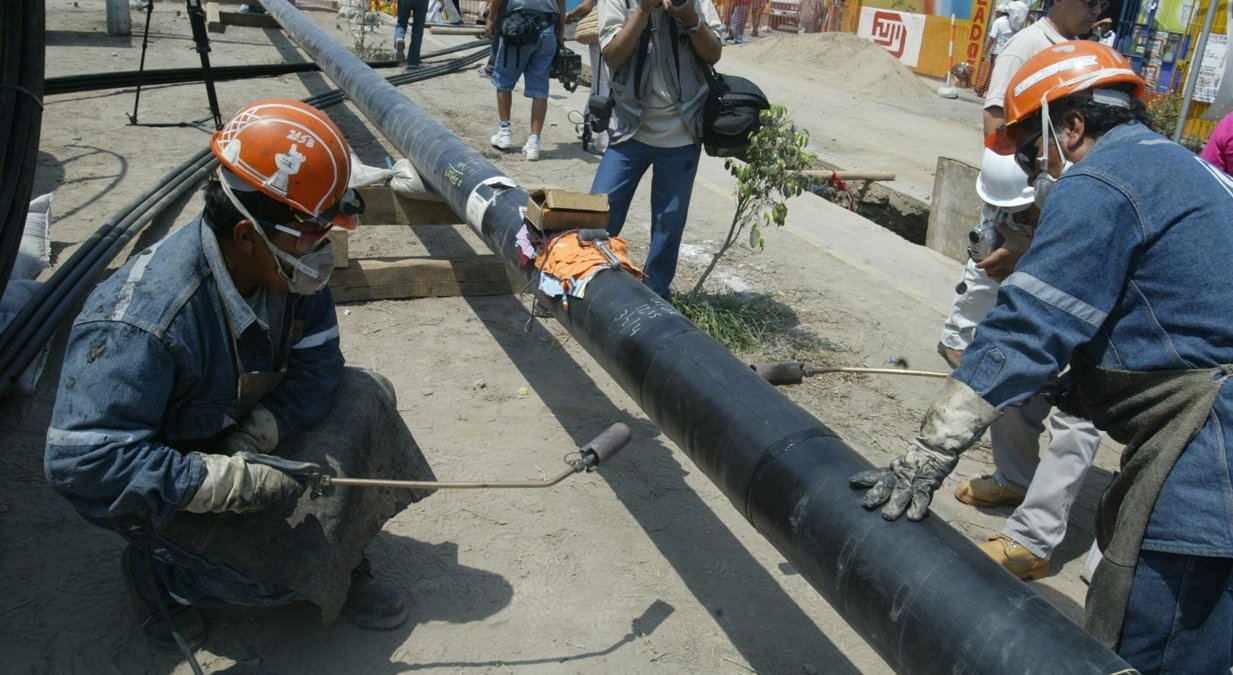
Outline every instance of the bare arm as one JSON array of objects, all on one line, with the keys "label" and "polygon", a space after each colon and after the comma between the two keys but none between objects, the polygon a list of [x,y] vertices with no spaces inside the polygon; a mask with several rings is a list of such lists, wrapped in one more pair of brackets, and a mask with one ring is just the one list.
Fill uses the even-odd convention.
[{"label": "bare arm", "polygon": [[991,106],[983,109],[983,118],[984,134],[986,137],[1004,123],[1004,109],[999,106]]},{"label": "bare arm", "polygon": [[636,48],[643,29],[649,20],[652,11],[661,4],[661,0],[640,0],[639,4],[627,18],[619,32],[603,47],[602,56],[614,73],[626,64]]},{"label": "bare arm", "polygon": [[686,30],[696,27],[700,29],[690,36],[691,46],[698,57],[708,64],[715,64],[720,58],[722,50],[722,45],[717,35],[712,32],[705,21],[705,16],[698,13],[692,1],[688,1],[680,6],[673,5],[670,0],[663,0],[663,6],[666,12],[678,19]]},{"label": "bare arm", "polygon": [[577,7],[566,15],[566,22],[570,23],[578,21],[587,16],[594,10],[594,0],[583,0]]}]

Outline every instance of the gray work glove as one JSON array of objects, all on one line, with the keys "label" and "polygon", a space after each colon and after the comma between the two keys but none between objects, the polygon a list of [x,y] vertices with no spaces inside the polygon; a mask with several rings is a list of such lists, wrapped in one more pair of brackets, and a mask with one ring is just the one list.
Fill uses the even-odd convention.
[{"label": "gray work glove", "polygon": [[235,428],[222,437],[223,455],[234,455],[245,451],[257,454],[269,454],[276,448],[279,442],[279,432],[276,419],[268,409],[258,404],[239,423]]},{"label": "gray work glove", "polygon": [[927,514],[933,493],[957,465],[959,454],[978,440],[988,426],[1000,416],[999,412],[965,384],[953,378],[948,378],[941,392],[926,412],[919,435],[909,444],[907,452],[893,461],[888,468],[864,471],[849,477],[852,488],[869,488],[861,502],[866,509],[873,509],[885,503],[882,514],[886,520],[896,520],[906,511],[909,520],[919,521]]},{"label": "gray work glove", "polygon": [[289,475],[264,464],[248,463],[241,457],[215,454],[193,453],[198,455],[205,463],[207,474],[201,486],[182,510],[198,513],[248,512],[262,509],[285,498],[297,498],[304,492],[304,487]]}]

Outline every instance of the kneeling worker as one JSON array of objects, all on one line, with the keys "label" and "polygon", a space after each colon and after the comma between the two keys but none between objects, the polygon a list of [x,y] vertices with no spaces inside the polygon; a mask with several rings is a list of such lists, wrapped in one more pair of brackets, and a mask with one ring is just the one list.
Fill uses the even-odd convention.
[{"label": "kneeling worker", "polygon": [[199,608],[276,606],[303,598],[320,605],[325,621],[342,614],[366,629],[391,629],[406,621],[407,608],[397,592],[373,578],[362,550],[388,518],[423,495],[406,491],[340,490],[317,500],[299,499],[304,488],[294,477],[264,464],[246,461],[252,452],[317,463],[341,474],[432,480],[432,474],[396,410],[391,384],[374,373],[344,366],[334,302],[327,283],[334,261],[328,230],[355,228],[363,204],[349,188],[350,149],[337,126],[318,109],[297,101],[272,99],[251,103],[214,136],[211,146],[221,165],[207,183],[203,214],[158,243],[136,254],[91,295],[72,327],[46,447],[45,470],[50,483],[91,523],[119,532],[128,542],[121,568],[150,640],[174,648],[176,631],[194,647],[206,639]]}]

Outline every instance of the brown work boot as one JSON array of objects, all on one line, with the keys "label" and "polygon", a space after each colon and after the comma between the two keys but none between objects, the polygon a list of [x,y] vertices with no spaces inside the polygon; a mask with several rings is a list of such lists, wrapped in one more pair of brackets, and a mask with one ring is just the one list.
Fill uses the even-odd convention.
[{"label": "brown work boot", "polygon": [[359,627],[371,630],[391,630],[400,626],[405,622],[409,614],[406,604],[396,589],[374,578],[368,559],[364,558],[352,573],[352,581],[346,601],[341,611],[343,616]]},{"label": "brown work boot", "polygon": [[952,348],[939,341],[937,345],[937,350],[939,354],[953,370],[958,368],[964,351]]},{"label": "brown work boot", "polygon": [[978,546],[982,551],[1000,565],[1022,580],[1035,580],[1045,577],[1049,571],[1049,561],[1039,557],[1018,543],[1003,534]]},{"label": "brown work boot", "polygon": [[990,507],[1007,505],[1016,506],[1022,503],[1025,495],[999,482],[991,475],[983,475],[976,478],[964,480],[955,491],[955,496],[960,502],[979,507]]}]

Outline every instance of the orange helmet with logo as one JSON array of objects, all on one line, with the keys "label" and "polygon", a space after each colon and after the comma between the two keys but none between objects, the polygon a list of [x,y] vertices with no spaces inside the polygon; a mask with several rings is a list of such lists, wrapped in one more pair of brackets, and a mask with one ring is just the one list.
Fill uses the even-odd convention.
[{"label": "orange helmet with logo", "polygon": [[[1143,80],[1136,74],[1122,55],[1113,49],[1094,41],[1068,41],[1051,46],[1027,60],[1011,79],[1005,98],[1005,124],[987,137],[985,146],[1003,155],[1013,155],[1025,135],[1021,123],[1043,111],[1046,115],[1050,102],[1087,90],[1103,90],[1113,85],[1130,85],[1135,98],[1142,99],[1145,89]],[[1111,101],[1117,101],[1118,93],[1110,93]]]},{"label": "orange helmet with logo", "polygon": [[211,149],[224,168],[255,189],[303,214],[302,222],[323,227],[333,225],[348,229],[356,228],[362,205],[348,185],[351,169],[350,148],[337,126],[321,111],[303,102],[287,99],[266,99],[254,102],[244,107],[221,129],[212,136]]}]

